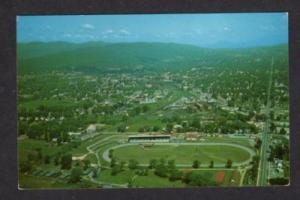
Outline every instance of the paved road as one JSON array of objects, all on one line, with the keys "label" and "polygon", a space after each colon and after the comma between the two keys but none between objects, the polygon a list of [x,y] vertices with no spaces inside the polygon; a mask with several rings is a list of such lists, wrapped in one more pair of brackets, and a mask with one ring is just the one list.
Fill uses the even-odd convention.
[{"label": "paved road", "polygon": [[[250,155],[249,159],[246,160],[241,162],[235,162],[233,163],[233,167],[235,167],[249,164],[252,160],[252,156],[256,155],[255,154],[255,151],[247,147],[241,145],[230,143],[179,143],[181,144],[175,143],[157,143],[154,145],[174,145],[172,146],[181,145],[190,145],[209,146],[230,146],[239,148],[244,150],[248,152]],[[104,151],[103,155],[102,155],[104,160],[105,160],[108,162],[110,162],[109,154],[109,150],[111,149],[115,149],[127,146],[138,145],[137,143],[125,143],[127,144],[122,144],[114,146]],[[177,167],[191,167],[191,164],[176,164]],[[224,167],[224,164],[214,164],[214,167]],[[148,166],[148,164],[140,164],[140,166]]]},{"label": "paved road", "polygon": [[262,135],[262,142],[260,158],[260,162],[258,171],[257,184],[259,186],[266,186],[268,183],[268,156],[267,152],[269,147],[270,129],[270,125],[271,121],[270,116],[270,110],[271,104],[270,97],[273,78],[273,66],[274,62],[272,57],[271,66],[271,71],[270,75],[268,88],[267,95],[267,104],[266,106],[265,113],[267,117]]}]

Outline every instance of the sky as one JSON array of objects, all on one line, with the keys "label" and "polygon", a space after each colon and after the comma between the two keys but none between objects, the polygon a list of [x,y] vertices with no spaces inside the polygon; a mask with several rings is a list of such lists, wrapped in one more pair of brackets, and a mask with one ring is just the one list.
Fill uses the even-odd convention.
[{"label": "sky", "polygon": [[274,45],[288,42],[288,13],[284,12],[278,13],[242,13],[198,14],[162,14],[122,15],[81,15],[25,16],[17,16],[17,42],[27,42],[40,41],[44,42],[59,41],[64,41],[78,43],[93,41],[116,42],[161,42],[190,44],[203,47],[214,48],[237,48]]}]

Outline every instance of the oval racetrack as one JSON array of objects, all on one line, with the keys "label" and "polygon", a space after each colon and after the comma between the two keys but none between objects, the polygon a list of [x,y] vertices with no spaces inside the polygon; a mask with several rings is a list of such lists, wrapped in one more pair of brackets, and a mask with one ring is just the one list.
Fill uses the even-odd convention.
[{"label": "oval racetrack", "polygon": [[128,143],[124,144],[117,145],[106,150],[103,154],[103,159],[110,163],[110,158],[108,157],[108,153],[110,149],[114,149],[114,156],[119,160],[128,162],[130,159],[134,159],[138,161],[141,166],[148,166],[150,159],[158,159],[163,158],[167,160],[175,160],[176,166],[179,167],[190,167],[195,159],[201,162],[201,166],[205,165],[207,167],[210,161],[214,161],[214,167],[224,167],[228,159],[231,159],[233,162],[233,166],[237,166],[249,164],[251,162],[251,158],[256,154],[252,149],[241,145],[229,143],[157,143],[150,147],[144,147],[141,145],[132,143]]}]

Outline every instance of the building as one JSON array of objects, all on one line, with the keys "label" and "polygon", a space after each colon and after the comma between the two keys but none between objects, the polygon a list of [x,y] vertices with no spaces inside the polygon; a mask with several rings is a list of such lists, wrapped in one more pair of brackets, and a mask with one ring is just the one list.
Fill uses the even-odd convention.
[{"label": "building", "polygon": [[132,136],[128,136],[128,142],[131,143],[143,143],[156,142],[165,143],[170,141],[171,136],[169,135],[130,135]]},{"label": "building", "polygon": [[92,124],[91,125],[90,124],[86,130],[87,133],[90,134],[96,132],[96,125]]},{"label": "building", "polygon": [[196,132],[189,132],[185,133],[185,140],[188,141],[197,141],[198,140],[200,135]]}]

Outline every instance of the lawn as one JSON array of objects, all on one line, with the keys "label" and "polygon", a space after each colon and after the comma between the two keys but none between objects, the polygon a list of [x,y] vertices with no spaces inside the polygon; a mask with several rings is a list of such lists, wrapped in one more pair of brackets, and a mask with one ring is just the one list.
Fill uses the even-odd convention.
[{"label": "lawn", "polygon": [[67,189],[94,188],[98,188],[97,184],[84,180],[78,183],[70,183],[64,180],[60,180],[56,178],[46,177],[40,177],[28,175],[20,175],[19,178],[19,188],[30,189],[51,189],[56,188],[62,189]]},{"label": "lawn", "polygon": [[215,145],[211,146],[187,145],[159,145],[157,144],[151,147],[142,148],[141,146],[137,145],[127,146],[118,148],[114,150],[114,156],[121,160],[127,161],[131,159],[135,159],[141,164],[148,164],[150,159],[158,159],[163,158],[167,160],[175,160],[175,163],[180,164],[191,164],[195,160],[199,160],[202,164],[207,165],[213,160],[215,164],[225,164],[228,159],[230,159],[234,162],[240,162],[249,159],[250,154],[244,150],[237,147],[227,146],[219,146]]},{"label": "lawn", "polygon": [[31,152],[38,148],[40,148],[42,152],[43,155],[47,155],[51,156],[54,155],[59,152],[62,152],[64,147],[55,145],[42,140],[29,139],[25,139],[23,140],[18,140],[18,143],[19,161],[23,161],[27,159],[27,155]]},{"label": "lawn", "polygon": [[132,183],[133,187],[144,187],[159,188],[163,188],[180,187],[185,187],[185,184],[180,181],[169,181],[169,179],[168,178],[164,178],[154,175],[154,174],[151,170],[147,176],[135,176],[137,177],[133,179]]},{"label": "lawn", "polygon": [[[100,175],[98,176],[97,180],[102,182],[106,184],[119,184],[125,186],[131,179],[132,183],[132,187],[156,188],[163,188],[186,187],[190,187],[184,183],[180,180],[176,181],[169,181],[168,177],[164,178],[155,175],[153,171],[149,171],[147,176],[135,175],[134,171],[128,170],[123,171],[114,176],[111,175],[111,170],[107,169],[106,170],[102,170]],[[209,169],[207,170],[197,170],[197,173],[206,178],[212,181],[216,181],[217,177],[221,175],[223,176],[221,181],[217,183],[221,186],[232,186],[230,181],[233,176],[234,170],[223,170]],[[235,176],[235,182],[238,182],[239,177]]]},{"label": "lawn", "polygon": [[98,181],[101,181],[105,183],[123,184],[127,184],[132,177],[134,176],[134,172],[129,170],[126,170],[121,172],[114,176],[111,175],[111,170],[109,169],[104,169],[106,170],[102,170],[97,178]]}]

